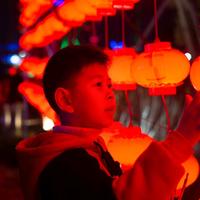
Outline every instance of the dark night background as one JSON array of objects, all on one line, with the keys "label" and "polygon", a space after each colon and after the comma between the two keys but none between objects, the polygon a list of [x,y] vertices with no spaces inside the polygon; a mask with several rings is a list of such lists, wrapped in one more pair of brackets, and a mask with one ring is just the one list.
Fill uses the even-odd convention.
[{"label": "dark night background", "polygon": [[[20,6],[18,0],[0,0],[0,82],[2,86],[0,92],[4,94],[4,98],[0,102],[0,199],[17,200],[22,200],[19,184],[19,180],[15,155],[14,147],[16,143],[23,135],[22,130],[15,130],[12,126],[4,127],[2,122],[7,108],[6,105],[10,108],[11,118],[15,114],[15,110],[20,101],[23,110],[29,110],[25,117],[37,121],[39,117],[38,112],[24,101],[17,91],[17,87],[23,77],[19,74],[12,76],[9,75],[8,70],[12,65],[5,61],[9,55],[18,54],[21,50],[18,44],[19,39],[21,34],[22,28],[18,22],[18,18],[20,14]],[[184,52],[190,52],[193,56],[192,60],[200,55],[200,0],[157,0],[157,4],[159,35],[161,41],[170,41],[174,47]],[[139,52],[143,51],[144,43],[154,42],[153,0],[141,0],[135,6],[133,10],[125,12],[125,34],[126,46],[135,48]],[[161,132],[165,132],[165,128],[163,119],[164,111],[162,107],[162,103],[158,97],[149,97],[147,93],[143,88],[139,87],[138,90],[130,93],[130,99],[134,102],[133,107],[135,114],[135,123],[141,126],[145,132],[158,139],[164,136],[157,133]],[[173,129],[175,127],[183,109],[184,101],[184,95],[187,93],[194,94],[194,90],[191,85],[189,79],[186,79],[184,85],[178,88],[176,96],[166,98],[171,113]],[[122,41],[121,30],[121,13],[118,11],[116,15],[108,18],[109,24],[109,39],[118,42]],[[69,38],[77,37],[81,43],[89,43],[89,37],[93,34],[92,23],[86,22],[83,26],[71,31],[67,36]],[[200,177],[196,182],[186,190],[183,200],[196,200],[200,199]],[[127,117],[122,116],[122,112],[127,109],[123,93],[117,92],[116,94],[120,103],[119,112],[116,118],[127,124]],[[105,45],[104,34],[104,21],[93,24],[99,40],[99,46],[103,47]],[[40,122],[34,126],[23,127],[23,131],[28,131],[34,134],[41,124]],[[149,107],[152,108],[145,119],[141,117],[144,110]],[[44,54],[44,49],[35,49],[31,51],[37,55]],[[199,161],[200,159],[200,151],[197,147],[196,153]],[[7,91],[4,85],[9,85],[9,91]],[[178,112],[173,114],[174,109]]]}]

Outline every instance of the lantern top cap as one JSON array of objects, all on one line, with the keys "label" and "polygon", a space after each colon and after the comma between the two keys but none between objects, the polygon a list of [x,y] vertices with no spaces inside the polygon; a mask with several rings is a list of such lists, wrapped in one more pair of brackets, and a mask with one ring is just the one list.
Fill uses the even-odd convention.
[{"label": "lantern top cap", "polygon": [[124,47],[123,48],[119,48],[112,50],[106,49],[105,52],[111,56],[135,56],[137,54],[134,48],[130,48]]},{"label": "lantern top cap", "polygon": [[145,50],[146,53],[156,51],[166,50],[170,50],[172,49],[171,44],[170,42],[163,42],[157,41],[153,43],[149,43],[144,46]]}]

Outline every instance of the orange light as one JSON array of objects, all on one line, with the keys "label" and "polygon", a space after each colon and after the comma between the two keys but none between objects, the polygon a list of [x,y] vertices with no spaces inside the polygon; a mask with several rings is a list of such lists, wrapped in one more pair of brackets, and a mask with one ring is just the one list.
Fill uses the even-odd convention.
[{"label": "orange light", "polygon": [[200,77],[199,79],[200,75],[200,56],[196,58],[192,64],[190,72],[190,79],[193,86],[197,91],[200,91]]},{"label": "orange light", "polygon": [[37,26],[33,29],[27,32],[20,38],[20,42],[19,42],[21,47],[28,50],[32,48],[33,47],[42,47],[47,45],[53,41],[59,39],[65,35],[70,29],[71,28],[63,24],[63,22],[58,19],[57,18],[54,13],[52,13],[44,19],[44,20],[37,24]]},{"label": "orange light", "polygon": [[115,89],[122,89],[120,90],[127,89],[135,89],[136,85],[134,80],[132,76],[131,75],[131,67],[134,57],[135,59],[136,54],[135,50],[132,48],[120,48],[122,49],[117,49],[110,51],[105,51],[111,58],[111,64],[109,68],[108,73],[113,83],[114,90]]},{"label": "orange light", "polygon": [[27,81],[25,81],[21,83],[18,88],[19,92],[26,98],[28,102],[36,108],[42,115],[46,116],[54,121],[55,124],[58,124],[58,119],[56,114],[52,108],[51,108],[46,99],[44,94],[42,86],[41,86],[38,84]]},{"label": "orange light", "polygon": [[84,13],[85,15],[92,16],[96,16],[97,14],[97,8],[90,3],[86,0],[75,0],[74,5],[78,11]]},{"label": "orange light", "polygon": [[53,6],[52,5],[51,0],[38,0],[34,1],[20,1],[20,2],[22,5],[22,12],[19,20],[22,25],[26,27],[33,25],[39,17],[49,9]]},{"label": "orange light", "polygon": [[57,16],[60,20],[65,22],[70,26],[78,26],[82,25],[83,21],[84,23],[85,17],[86,15],[78,10],[76,7],[76,5],[74,1],[72,2],[70,2],[66,3],[62,6],[58,8],[57,9]]},{"label": "orange light", "polygon": [[145,45],[145,51],[137,56],[133,61],[132,66],[132,74],[137,84],[147,88],[153,88],[155,93],[153,94],[157,96],[156,90],[161,89],[163,91],[159,91],[159,94],[170,94],[174,92],[174,90],[165,91],[165,88],[175,87],[181,84],[182,82],[187,76],[189,74],[190,64],[188,60],[185,55],[178,50],[172,48],[170,42],[157,42]]}]

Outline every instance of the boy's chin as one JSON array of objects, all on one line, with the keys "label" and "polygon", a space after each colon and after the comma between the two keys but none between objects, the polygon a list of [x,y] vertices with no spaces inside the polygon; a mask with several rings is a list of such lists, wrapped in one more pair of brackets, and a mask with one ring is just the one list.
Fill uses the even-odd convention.
[{"label": "boy's chin", "polygon": [[113,122],[113,118],[112,120],[108,120],[103,122],[99,125],[101,128],[107,128],[111,126],[112,126]]}]

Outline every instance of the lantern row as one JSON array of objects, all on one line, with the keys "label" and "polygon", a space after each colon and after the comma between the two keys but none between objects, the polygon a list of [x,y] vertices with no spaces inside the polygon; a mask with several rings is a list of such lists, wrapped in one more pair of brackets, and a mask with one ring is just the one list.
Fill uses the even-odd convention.
[{"label": "lantern row", "polygon": [[[172,48],[169,42],[160,42],[158,43],[146,44],[144,53],[137,54],[133,48],[126,48],[111,50],[105,50],[105,53],[108,54],[112,61],[108,71],[110,77],[113,83],[114,89],[125,90],[132,90],[136,88],[136,84],[140,85],[146,88],[152,89],[160,91],[165,90],[171,88],[175,88],[183,83],[183,81],[188,75],[190,72],[190,79],[192,84],[196,90],[200,91],[200,82],[198,77],[200,70],[200,57],[196,58],[191,67],[189,62],[185,55],[178,50]],[[24,59],[20,67],[23,72],[30,73],[36,77],[37,79],[41,79],[43,74],[44,69],[49,58],[40,59],[36,57],[29,57]],[[164,94],[170,94],[168,91],[164,91]]]},{"label": "lantern row", "polygon": [[91,20],[101,20],[102,16],[109,15],[113,15],[116,13],[116,9],[133,9],[135,3],[136,3],[140,0],[83,0],[63,1],[62,4],[56,4],[55,1],[49,0],[39,0],[35,1],[21,0],[22,8],[23,10],[20,16],[20,23],[25,27],[30,28],[20,39],[20,46],[25,49],[29,50],[33,47],[42,47],[47,45],[53,41],[61,38],[70,31],[71,27],[81,26],[84,21]]}]

